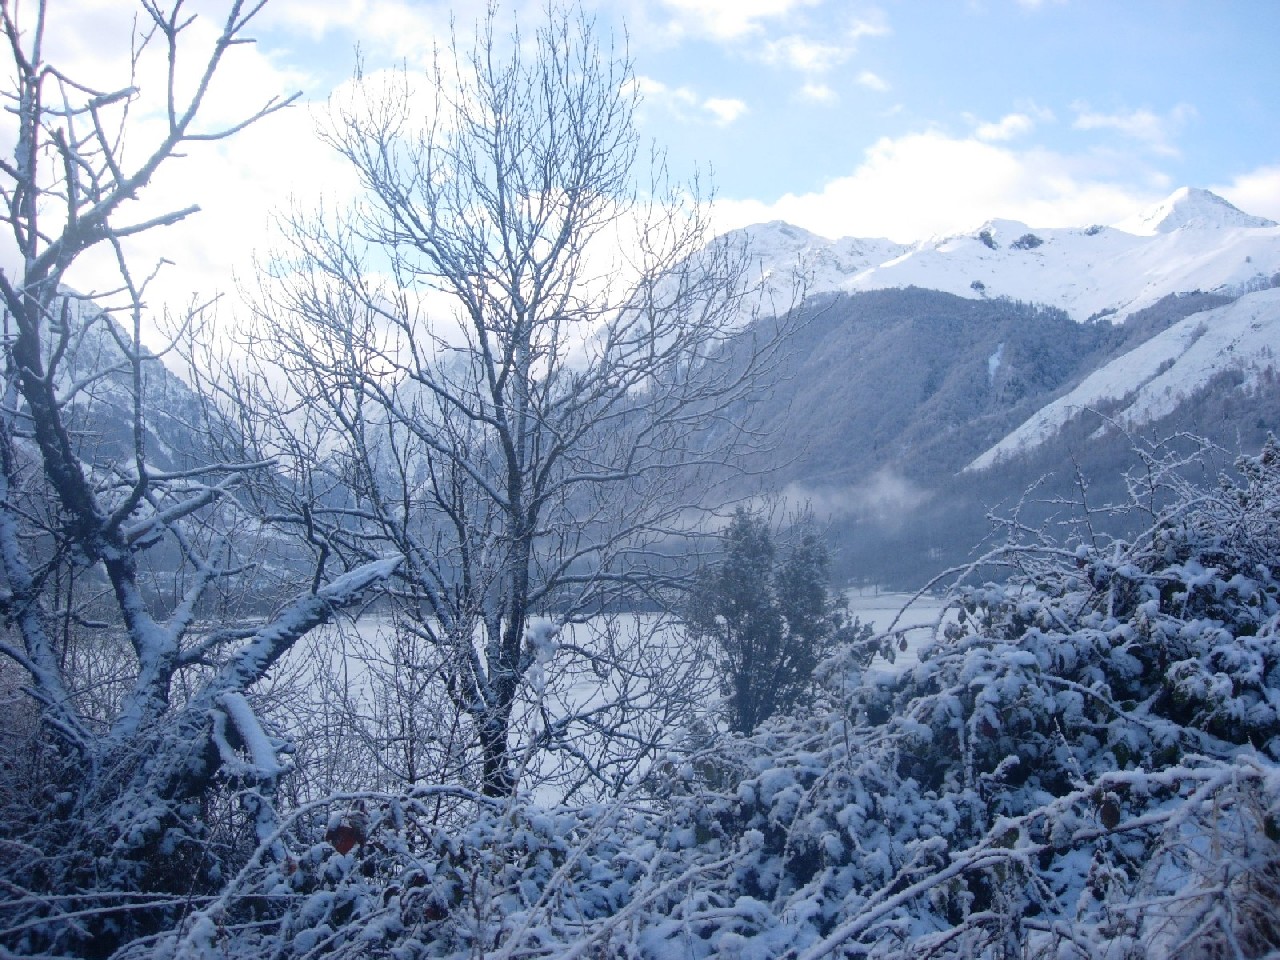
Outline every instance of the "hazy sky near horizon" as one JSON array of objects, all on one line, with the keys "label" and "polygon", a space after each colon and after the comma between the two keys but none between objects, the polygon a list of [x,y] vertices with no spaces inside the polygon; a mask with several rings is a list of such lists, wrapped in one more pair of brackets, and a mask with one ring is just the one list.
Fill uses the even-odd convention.
[{"label": "hazy sky near horizon", "polygon": [[[1209,187],[1246,211],[1280,220],[1280,2],[1273,0],[942,0],[583,0],[586,8],[629,52],[644,99],[638,120],[642,134],[666,149],[675,172],[710,171],[718,190],[717,223],[725,228],[781,218],[829,237],[852,235],[909,241],[974,228],[990,217],[1006,217],[1042,227],[1116,222],[1184,185]],[[226,286],[233,268],[244,280],[251,250],[264,251],[270,214],[293,202],[306,209],[323,193],[340,201],[355,189],[349,170],[312,132],[329,93],[349,84],[358,53],[367,73],[400,63],[419,71],[449,34],[451,20],[464,37],[484,11],[486,0],[270,0],[249,31],[258,43],[234,49],[210,102],[214,116],[232,117],[271,95],[301,91],[302,103],[224,143],[197,146],[162,172],[151,188],[155,203],[199,203],[203,212],[141,248],[176,261],[181,275],[164,278],[165,294],[194,282],[206,292]],[[100,87],[127,75],[128,23],[121,0],[51,0],[50,57]],[[510,0],[502,13],[531,28],[540,18],[541,0]],[[204,16],[226,8],[218,0],[193,0],[186,7]]]}]

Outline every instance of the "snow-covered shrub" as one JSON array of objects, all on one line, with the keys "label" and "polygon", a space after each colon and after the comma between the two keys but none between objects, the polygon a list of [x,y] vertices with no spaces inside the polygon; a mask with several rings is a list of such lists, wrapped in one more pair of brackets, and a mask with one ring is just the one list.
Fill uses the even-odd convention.
[{"label": "snow-covered shrub", "polygon": [[1149,523],[1129,539],[1055,543],[1037,537],[1012,543],[994,557],[1011,568],[1005,581],[958,585],[919,666],[894,675],[872,656],[896,649],[895,633],[851,644],[823,665],[824,692],[797,715],[778,714],[747,737],[690,732],[685,752],[653,767],[642,785],[608,805],[540,809],[518,797],[498,801],[454,788],[420,787],[403,796],[355,794],[295,809],[215,897],[196,899],[178,928],[127,949],[128,957],[427,957],[816,958],[1267,957],[1280,948],[1280,576],[1280,448],[1273,442],[1219,486],[1196,487],[1176,463],[1149,459],[1129,509]]},{"label": "snow-covered shrub", "polygon": [[[1258,457],[1240,461],[1240,479],[1205,490],[1184,481],[1180,463],[1149,460],[1129,509],[1150,523],[1133,539],[1058,544],[1039,539],[1011,544],[997,556],[1013,570],[1004,582],[956,586],[951,617],[918,666],[893,678],[870,664],[867,646],[852,647],[826,665],[829,701],[802,716],[773,718],[749,738],[712,744],[670,777],[657,824],[670,849],[687,849],[677,868],[701,870],[695,892],[639,921],[642,934],[609,934],[608,949],[618,956],[1130,957],[1219,955],[1234,942],[1241,956],[1262,956],[1280,946],[1275,920],[1280,866],[1280,695],[1279,580],[1280,460],[1273,442]],[[731,863],[716,867],[713,854],[733,850]],[[886,635],[879,644],[888,653],[898,638]]]},{"label": "snow-covered shrub", "polygon": [[954,618],[919,665],[891,682],[853,654],[827,665],[843,706],[815,736],[811,720],[744,744],[749,772],[715,810],[725,826],[761,836],[761,860],[740,877],[742,889],[769,901],[800,955],[945,956],[1163,956],[1194,943],[1191,955],[1207,956],[1234,939],[1258,956],[1280,946],[1275,920],[1280,826],[1280,453],[1273,440],[1257,457],[1239,461],[1240,480],[1202,491],[1182,479],[1175,463],[1150,460],[1132,509],[1149,513],[1150,526],[1133,540],[1058,545],[1043,541],[1011,544],[1001,556],[1016,569],[1007,582],[957,587]]}]

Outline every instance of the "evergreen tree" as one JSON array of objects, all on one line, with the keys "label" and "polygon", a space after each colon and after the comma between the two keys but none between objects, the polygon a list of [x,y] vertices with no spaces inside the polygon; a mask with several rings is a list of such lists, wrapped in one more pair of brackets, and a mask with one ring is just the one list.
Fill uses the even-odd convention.
[{"label": "evergreen tree", "polygon": [[694,591],[687,620],[691,632],[713,642],[731,729],[748,733],[772,714],[792,708],[808,694],[816,666],[838,641],[855,638],[864,629],[856,620],[849,622],[843,602],[828,590],[830,558],[825,543],[813,531],[806,531],[781,561],[767,520],[741,507],[735,513],[725,534],[726,550],[722,561],[702,574]]}]

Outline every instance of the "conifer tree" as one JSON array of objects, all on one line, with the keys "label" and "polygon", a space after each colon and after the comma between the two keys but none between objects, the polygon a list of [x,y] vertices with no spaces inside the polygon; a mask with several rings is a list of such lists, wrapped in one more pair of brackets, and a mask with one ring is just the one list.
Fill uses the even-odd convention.
[{"label": "conifer tree", "polygon": [[749,732],[774,713],[794,708],[809,692],[815,667],[838,642],[856,638],[864,629],[856,619],[850,622],[843,601],[829,592],[830,557],[825,544],[817,534],[807,529],[780,561],[769,524],[765,518],[740,506],[734,515],[725,534],[726,552],[720,563],[703,572],[693,593],[687,623],[694,635],[713,641],[730,725],[736,732]]}]

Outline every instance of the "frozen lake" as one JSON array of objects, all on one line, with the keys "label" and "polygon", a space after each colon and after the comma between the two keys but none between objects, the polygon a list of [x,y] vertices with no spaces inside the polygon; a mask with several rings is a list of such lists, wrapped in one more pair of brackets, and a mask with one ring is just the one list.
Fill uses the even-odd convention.
[{"label": "frozen lake", "polygon": [[[920,650],[933,640],[935,632],[940,629],[944,605],[941,599],[927,595],[914,599],[912,594],[877,591],[872,588],[864,590],[852,589],[845,593],[850,612],[865,624],[869,624],[877,633],[888,631],[901,632],[907,643],[906,649],[899,651],[892,665],[878,657],[872,667],[889,673],[907,669],[919,662]],[[947,619],[955,615],[951,611]]]},{"label": "frozen lake", "polygon": [[[654,760],[699,727],[713,724],[719,692],[712,651],[689,638],[676,624],[653,615],[622,614],[561,628],[530,670],[512,718],[513,746],[524,752],[525,778],[543,803],[571,797],[579,789],[634,782]],[[308,737],[337,738],[350,745],[350,767],[333,772],[344,789],[366,784],[371,775],[384,789],[415,782],[422,776],[434,779],[466,754],[467,729],[442,693],[442,664],[439,654],[424,641],[398,632],[388,617],[367,616],[341,630],[325,631],[291,654],[292,677],[312,706],[299,713],[294,739],[305,743]],[[878,658],[871,671],[887,676],[912,666],[937,630],[944,606],[938,598],[872,590],[850,590],[846,595],[850,613],[877,631],[900,631],[907,644],[891,664]],[[583,778],[584,765],[595,772]]]}]

